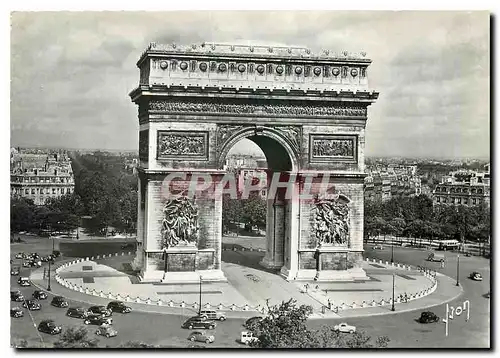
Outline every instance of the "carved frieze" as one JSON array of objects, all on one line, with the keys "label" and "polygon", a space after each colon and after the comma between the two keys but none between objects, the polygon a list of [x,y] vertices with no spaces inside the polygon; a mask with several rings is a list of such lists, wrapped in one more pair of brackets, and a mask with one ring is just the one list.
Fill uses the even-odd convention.
[{"label": "carved frieze", "polygon": [[280,132],[288,141],[292,148],[296,153],[300,153],[302,133],[301,132],[301,127],[297,126],[276,126],[272,128],[274,128]]},{"label": "carved frieze", "polygon": [[198,215],[198,209],[197,205],[186,197],[177,198],[168,200],[164,206],[163,211],[164,217],[162,221],[161,232],[162,239],[161,248],[168,248],[181,245],[186,246],[195,246],[197,243],[199,234]]},{"label": "carved frieze", "polygon": [[219,155],[225,142],[234,134],[245,127],[246,126],[240,125],[218,125],[217,127],[216,144],[216,151]]},{"label": "carved frieze", "polygon": [[149,130],[139,131],[139,159],[142,161],[148,161],[149,153]]},{"label": "carved frieze", "polygon": [[318,246],[348,246],[349,236],[349,212],[348,201],[338,195],[336,198],[330,199],[316,197],[313,209],[312,208],[313,229],[314,237],[316,238]]},{"label": "carved frieze", "polygon": [[332,160],[337,161],[342,161],[357,162],[357,136],[353,135],[342,136],[340,135],[310,135],[310,162],[319,161],[328,161]]},{"label": "carved frieze", "polygon": [[150,111],[154,111],[181,114],[197,113],[212,114],[247,115],[261,115],[263,114],[275,116],[296,116],[319,117],[352,117],[365,118],[367,114],[366,107],[347,105],[324,106],[312,104],[270,104],[236,103],[204,102],[191,102],[160,100],[152,100],[149,105]]},{"label": "carved frieze", "polygon": [[183,159],[204,160],[208,160],[208,132],[184,131],[158,131],[157,156],[158,159]]}]

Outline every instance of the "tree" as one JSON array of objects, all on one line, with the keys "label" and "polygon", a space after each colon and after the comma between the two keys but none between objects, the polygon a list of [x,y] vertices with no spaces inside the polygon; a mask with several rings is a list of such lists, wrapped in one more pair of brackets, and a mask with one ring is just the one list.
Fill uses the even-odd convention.
[{"label": "tree", "polygon": [[64,331],[58,341],[54,342],[54,348],[98,348],[98,340],[94,338],[89,338],[87,329],[83,327],[79,327],[77,328],[73,327],[69,327]]},{"label": "tree", "polygon": [[348,337],[336,331],[330,326],[324,326],[319,330],[308,329],[307,324],[307,318],[312,312],[312,307],[304,305],[297,306],[296,301],[291,299],[278,305],[268,307],[268,315],[260,321],[252,323],[248,328],[258,340],[251,342],[250,346],[256,348],[379,348],[386,347],[389,341],[388,337],[379,337],[372,343],[372,338],[361,332],[356,332]]},{"label": "tree", "polygon": [[10,225],[12,231],[29,231],[32,227],[33,220],[35,213],[35,206],[32,200],[25,199],[21,197],[15,197],[11,199],[11,220]]},{"label": "tree", "polygon": [[265,228],[266,222],[267,208],[266,201],[260,197],[257,193],[252,193],[247,199],[243,200],[241,212],[241,218],[251,229],[254,225],[260,228]]}]

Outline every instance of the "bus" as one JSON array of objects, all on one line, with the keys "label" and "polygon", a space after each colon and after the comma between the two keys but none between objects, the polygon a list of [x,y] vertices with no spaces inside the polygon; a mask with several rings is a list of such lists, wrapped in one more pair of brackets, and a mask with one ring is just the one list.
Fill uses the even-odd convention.
[{"label": "bus", "polygon": [[443,241],[439,241],[438,251],[439,250],[456,250],[460,248],[460,244],[459,241],[455,240],[441,240]]}]

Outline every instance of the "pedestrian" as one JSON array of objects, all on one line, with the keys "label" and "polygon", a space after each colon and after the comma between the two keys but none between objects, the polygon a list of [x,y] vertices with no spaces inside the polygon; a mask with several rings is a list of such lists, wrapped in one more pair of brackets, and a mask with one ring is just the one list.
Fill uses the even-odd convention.
[{"label": "pedestrian", "polygon": [[443,259],[440,264],[441,268],[444,268],[445,267],[445,263]]},{"label": "pedestrian", "polygon": [[304,287],[305,287],[305,291],[307,294],[308,291],[308,287],[310,286],[306,283]]},{"label": "pedestrian", "polygon": [[328,299],[328,307],[330,311],[332,306],[330,299]]}]

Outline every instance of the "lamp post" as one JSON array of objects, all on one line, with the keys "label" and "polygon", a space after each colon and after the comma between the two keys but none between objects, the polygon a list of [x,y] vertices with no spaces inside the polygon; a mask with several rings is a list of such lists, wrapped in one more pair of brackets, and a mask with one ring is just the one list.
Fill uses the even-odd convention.
[{"label": "lamp post", "polygon": [[49,260],[48,263],[49,263],[48,270],[48,285],[47,290],[50,291],[51,291],[51,275],[50,277],[51,271],[51,260]]},{"label": "lamp post", "polygon": [[202,296],[202,278],[200,273],[199,278],[199,306],[198,315],[201,315]]},{"label": "lamp post", "polygon": [[392,304],[391,311],[395,311],[395,304],[394,299],[395,301],[395,274],[393,271],[393,277],[392,294]]},{"label": "lamp post", "polygon": [[456,286],[459,286],[459,254],[457,254],[457,271]]},{"label": "lamp post", "polygon": [[391,241],[391,263],[395,262],[394,261],[394,236]]}]

